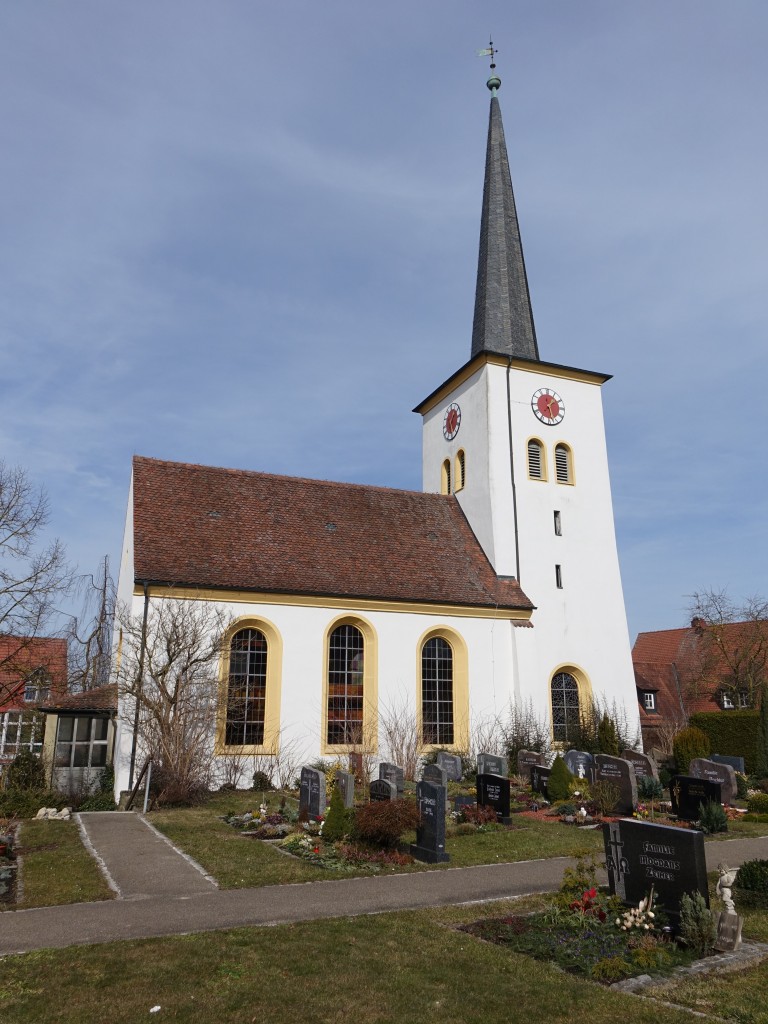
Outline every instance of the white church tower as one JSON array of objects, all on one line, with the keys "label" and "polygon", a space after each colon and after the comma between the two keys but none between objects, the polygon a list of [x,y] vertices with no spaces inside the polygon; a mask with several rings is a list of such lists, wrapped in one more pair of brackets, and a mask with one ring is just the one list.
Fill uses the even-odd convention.
[{"label": "white church tower", "polygon": [[579,711],[591,700],[622,709],[632,733],[639,732],[638,707],[615,536],[601,394],[609,375],[543,361],[539,355],[497,91],[501,83],[491,64],[491,97],[471,359],[415,408],[423,417],[423,490],[454,494],[497,575],[515,577],[534,604],[533,629],[513,631],[514,682],[510,681],[510,699],[529,703],[552,723],[553,739],[568,746]]}]

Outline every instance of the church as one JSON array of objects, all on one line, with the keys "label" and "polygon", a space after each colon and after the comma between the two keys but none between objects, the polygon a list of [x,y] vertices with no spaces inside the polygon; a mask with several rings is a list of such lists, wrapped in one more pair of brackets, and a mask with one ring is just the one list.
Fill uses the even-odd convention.
[{"label": "church", "polygon": [[[609,374],[546,362],[539,356],[498,95],[501,83],[492,66],[488,87],[491,94],[474,319],[469,359],[415,407],[423,422],[423,492],[347,484],[135,457],[117,595],[139,619],[153,603],[174,599],[211,602],[226,612],[228,624],[218,667],[219,709],[210,724],[214,759],[221,778],[228,758],[275,755],[289,738],[309,761],[363,751],[380,757],[380,724],[384,709],[412,716],[420,748],[467,751],[480,724],[506,717],[511,707],[528,708],[550,730],[553,744],[567,747],[580,710],[594,700],[621,709],[632,732],[639,732],[639,715],[615,536],[601,394]],[[115,762],[117,790],[128,788],[135,748],[130,701],[122,698]]]}]

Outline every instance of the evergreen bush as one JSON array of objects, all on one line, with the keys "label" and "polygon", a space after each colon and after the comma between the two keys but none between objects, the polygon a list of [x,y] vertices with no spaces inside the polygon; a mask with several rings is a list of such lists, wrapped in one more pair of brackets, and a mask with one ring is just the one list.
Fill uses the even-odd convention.
[{"label": "evergreen bush", "polygon": [[697,713],[690,716],[689,724],[705,732],[710,740],[710,750],[721,754],[744,757],[747,775],[755,771],[758,722],[758,711],[736,709],[727,711]]},{"label": "evergreen bush", "polygon": [[567,767],[561,755],[557,755],[553,763],[547,783],[547,792],[550,802],[554,803],[560,801],[567,800],[571,791],[570,786],[574,777]]},{"label": "evergreen bush", "polygon": [[739,772],[735,772],[737,788],[737,798],[741,800],[746,800],[748,797],[748,784],[747,777]]},{"label": "evergreen bush", "polygon": [[711,750],[710,739],[704,731],[694,726],[688,726],[676,734],[673,741],[673,751],[678,774],[687,774],[691,760],[698,758],[707,758]]},{"label": "evergreen bush", "polygon": [[750,905],[768,907],[768,860],[757,859],[743,863],[738,871],[734,887],[734,898]]},{"label": "evergreen bush", "polygon": [[748,798],[747,805],[748,812],[756,814],[768,814],[768,794],[764,793],[754,793]]},{"label": "evergreen bush", "polygon": [[618,756],[620,750],[618,733],[615,722],[606,712],[602,718],[598,727],[598,745],[600,753],[613,756]]},{"label": "evergreen bush", "polygon": [[651,776],[642,776],[637,779],[637,787],[638,797],[644,800],[660,800],[663,796],[663,787],[661,781]]},{"label": "evergreen bush", "polygon": [[700,804],[700,811],[699,826],[704,833],[710,834],[728,831],[728,818],[721,804],[716,801],[710,800]]},{"label": "evergreen bush", "polygon": [[325,818],[322,835],[324,840],[331,842],[339,841],[349,834],[351,827],[351,815],[344,805],[342,792],[338,786],[334,786],[331,795],[329,808]]},{"label": "evergreen bush", "polygon": [[762,689],[759,714],[757,726],[756,749],[754,772],[760,778],[768,778],[768,685],[764,684]]},{"label": "evergreen bush", "polygon": [[7,784],[8,788],[20,790],[44,790],[46,785],[45,770],[42,759],[30,751],[22,751],[15,756],[7,770]]},{"label": "evergreen bush", "polygon": [[691,895],[683,894],[681,901],[680,926],[679,931],[680,937],[688,947],[701,956],[705,955],[714,944],[716,933],[713,916],[700,892],[695,892]]}]

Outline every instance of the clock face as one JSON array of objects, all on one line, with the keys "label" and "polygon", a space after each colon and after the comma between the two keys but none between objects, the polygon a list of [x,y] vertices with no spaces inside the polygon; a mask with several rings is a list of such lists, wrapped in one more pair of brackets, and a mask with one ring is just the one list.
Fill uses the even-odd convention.
[{"label": "clock face", "polygon": [[547,388],[540,388],[533,394],[531,402],[533,412],[540,421],[547,425],[557,425],[564,419],[565,408],[563,400],[554,390]]},{"label": "clock face", "polygon": [[446,410],[443,423],[443,432],[445,439],[449,441],[454,439],[458,433],[461,420],[461,411],[458,404],[452,403]]}]

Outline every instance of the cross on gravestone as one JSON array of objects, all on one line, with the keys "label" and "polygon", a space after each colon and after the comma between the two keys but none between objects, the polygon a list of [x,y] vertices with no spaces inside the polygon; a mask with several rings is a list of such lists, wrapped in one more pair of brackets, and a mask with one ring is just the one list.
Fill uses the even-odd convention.
[{"label": "cross on gravestone", "polygon": [[713,782],[709,780],[680,775],[672,778],[670,785],[670,794],[673,814],[684,820],[695,821],[701,817],[701,805],[711,801],[721,804],[721,789],[719,783]]},{"label": "cross on gravestone", "polygon": [[316,818],[324,814],[326,806],[326,778],[324,773],[310,767],[303,767],[301,771],[300,784],[299,819]]},{"label": "cross on gravestone", "polygon": [[404,772],[402,768],[392,763],[382,762],[379,766],[379,779],[386,779],[392,782],[396,785],[398,797],[402,795],[404,791]]},{"label": "cross on gravestone", "polygon": [[492,807],[500,823],[510,824],[510,781],[506,777],[490,774],[477,775],[477,805]]},{"label": "cross on gravestone", "polygon": [[737,785],[735,769],[730,765],[703,758],[693,758],[689,764],[688,775],[695,778],[704,779],[718,783],[721,788],[721,801],[729,806],[736,801],[737,795]]},{"label": "cross on gravestone", "polygon": [[517,774],[525,778],[529,778],[529,770],[531,765],[547,766],[547,758],[545,754],[538,752],[525,750],[523,749],[518,751],[517,756]]},{"label": "cross on gravestone", "polygon": [[369,788],[369,796],[371,801],[380,801],[395,800],[397,797],[397,788],[395,783],[387,779],[378,779],[371,782]]},{"label": "cross on gravestone", "polygon": [[607,823],[602,827],[610,893],[618,895],[626,905],[635,906],[648,895],[652,886],[673,928],[679,923],[680,906],[683,895],[700,892],[709,906],[704,839],[702,832],[627,819],[612,823]]},{"label": "cross on gravestone", "polygon": [[566,766],[573,776],[579,779],[583,779],[587,784],[591,781],[593,773],[594,763],[594,759],[592,754],[587,752],[571,749],[564,754],[564,759]]},{"label": "cross on gravestone", "polygon": [[508,759],[503,756],[486,753],[479,753],[477,756],[477,775],[495,775],[504,777],[508,777]]},{"label": "cross on gravestone", "polygon": [[445,850],[446,816],[446,788],[438,783],[423,780],[418,783],[416,788],[419,811],[419,823],[416,834],[416,843],[410,846],[410,854],[418,860],[430,863],[441,863],[449,861],[450,857]]},{"label": "cross on gravestone", "polygon": [[428,764],[424,766],[422,774],[422,781],[429,781],[445,787],[447,786],[447,772],[436,764]]},{"label": "cross on gravestone", "polygon": [[593,785],[604,783],[612,784],[618,791],[618,797],[612,813],[621,814],[631,814],[637,804],[637,788],[634,770],[631,764],[627,760],[609,755],[597,754],[595,758],[594,776]]},{"label": "cross on gravestone", "polygon": [[447,777],[449,780],[458,782],[461,781],[463,774],[462,760],[460,756],[443,751],[438,751],[436,763],[439,767],[446,771]]},{"label": "cross on gravestone", "polygon": [[544,800],[549,800],[547,785],[552,769],[534,763],[530,768],[531,787],[534,793],[539,793]]},{"label": "cross on gravestone", "polygon": [[355,777],[353,773],[344,771],[338,771],[336,775],[335,784],[341,791],[345,809],[354,807],[355,783]]},{"label": "cross on gravestone", "polygon": [[659,776],[657,766],[651,758],[642,752],[627,749],[623,751],[621,755],[622,759],[629,761],[634,770],[636,778],[645,777],[651,777],[658,780]]}]

